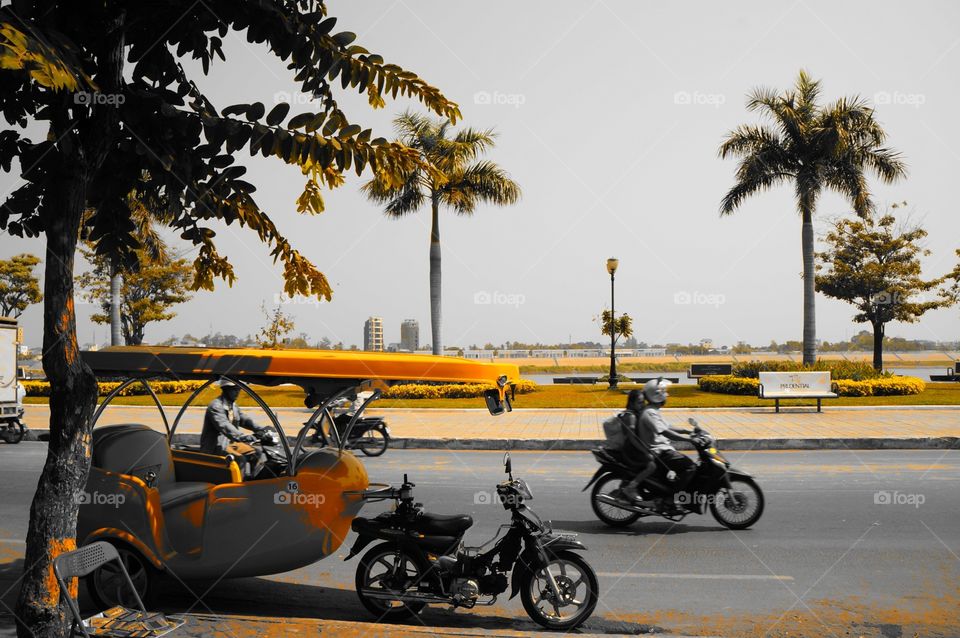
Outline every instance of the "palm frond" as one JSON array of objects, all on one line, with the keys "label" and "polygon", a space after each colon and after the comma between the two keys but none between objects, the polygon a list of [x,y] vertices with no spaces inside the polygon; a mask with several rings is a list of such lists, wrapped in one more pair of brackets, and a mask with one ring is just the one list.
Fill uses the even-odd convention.
[{"label": "palm frond", "polygon": [[520,186],[510,178],[506,172],[493,162],[480,161],[450,176],[448,182],[438,191],[442,202],[455,210],[458,214],[471,214],[478,204],[485,202],[501,205],[513,204],[520,200],[521,194]]}]

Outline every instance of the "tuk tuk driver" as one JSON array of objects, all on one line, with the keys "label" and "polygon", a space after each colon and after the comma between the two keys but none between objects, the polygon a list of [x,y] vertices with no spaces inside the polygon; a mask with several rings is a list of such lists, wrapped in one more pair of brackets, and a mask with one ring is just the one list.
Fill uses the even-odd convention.
[{"label": "tuk tuk driver", "polygon": [[236,404],[241,388],[234,382],[228,379],[221,379],[219,383],[221,395],[212,401],[206,409],[200,443],[202,452],[223,456],[231,455],[235,457],[245,476],[251,476],[265,459],[264,455],[250,444],[258,440],[257,436],[243,433],[240,428],[251,430],[257,434],[269,428],[257,425],[250,417],[243,413]]}]

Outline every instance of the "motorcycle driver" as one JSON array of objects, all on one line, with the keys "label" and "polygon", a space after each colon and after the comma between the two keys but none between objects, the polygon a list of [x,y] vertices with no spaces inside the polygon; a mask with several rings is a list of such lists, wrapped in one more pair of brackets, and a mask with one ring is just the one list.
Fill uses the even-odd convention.
[{"label": "motorcycle driver", "polygon": [[228,379],[221,379],[219,383],[221,395],[212,401],[206,409],[200,443],[202,452],[223,456],[231,454],[237,459],[245,476],[249,476],[253,467],[257,467],[264,461],[264,455],[250,444],[259,440],[257,436],[243,433],[240,428],[245,428],[258,434],[270,428],[257,425],[252,419],[242,412],[236,404],[241,388],[234,382]]},{"label": "motorcycle driver", "polygon": [[666,403],[668,395],[667,390],[669,383],[661,378],[648,381],[644,386],[643,394],[649,404],[643,412],[641,418],[641,425],[646,427],[652,436],[651,450],[655,456],[657,463],[676,473],[674,493],[684,490],[696,471],[696,466],[693,460],[675,449],[670,441],[684,441],[691,443],[691,430],[672,427],[667,423],[661,413],[660,408]]}]

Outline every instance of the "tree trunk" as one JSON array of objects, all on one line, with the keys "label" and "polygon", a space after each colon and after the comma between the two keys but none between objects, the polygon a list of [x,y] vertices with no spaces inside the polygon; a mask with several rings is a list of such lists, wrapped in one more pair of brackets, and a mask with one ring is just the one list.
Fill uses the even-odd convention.
[{"label": "tree trunk", "polygon": [[117,266],[113,266],[110,283],[110,329],[111,333],[110,342],[110,346],[117,346],[122,345],[121,304],[121,289],[122,277]]},{"label": "tree trunk", "polygon": [[430,286],[432,344],[433,355],[443,355],[443,346],[441,332],[441,250],[439,226],[439,203],[435,196],[432,200],[432,220],[430,244],[430,269],[429,274]]},{"label": "tree trunk", "polygon": [[873,367],[878,371],[882,371],[883,365],[883,342],[885,334],[885,327],[883,323],[874,323],[873,326],[874,331],[873,342]]},{"label": "tree trunk", "polygon": [[816,360],[816,328],[815,305],[815,256],[814,235],[811,210],[806,209],[802,211],[803,296],[803,364],[812,365]]},{"label": "tree trunk", "polygon": [[[18,635],[22,638],[29,636],[58,637],[68,635],[67,607],[63,602],[52,569],[54,557],[76,548],[75,532],[78,506],[76,496],[84,486],[89,468],[90,423],[97,395],[96,379],[91,371],[80,359],[76,336],[73,273],[75,252],[81,216],[84,207],[86,179],[79,169],[74,169],[62,185],[47,194],[46,233],[47,242],[44,283],[44,308],[43,369],[51,385],[50,401],[50,437],[47,456],[31,506],[29,528],[26,540],[25,569],[17,606]],[[72,583],[71,594],[76,595],[76,584]]]}]

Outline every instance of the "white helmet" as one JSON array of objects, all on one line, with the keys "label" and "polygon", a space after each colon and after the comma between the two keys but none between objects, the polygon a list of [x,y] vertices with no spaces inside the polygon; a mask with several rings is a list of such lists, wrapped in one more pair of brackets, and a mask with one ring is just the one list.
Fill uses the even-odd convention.
[{"label": "white helmet", "polygon": [[646,382],[643,388],[643,393],[647,400],[652,403],[659,404],[665,403],[668,395],[667,390],[670,383],[661,377]]}]

